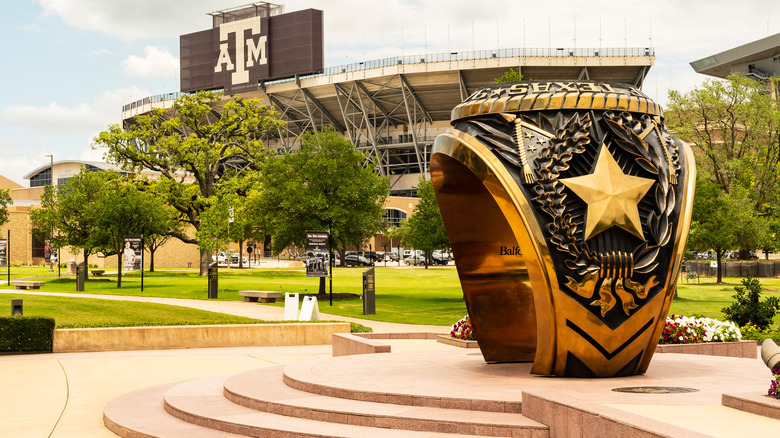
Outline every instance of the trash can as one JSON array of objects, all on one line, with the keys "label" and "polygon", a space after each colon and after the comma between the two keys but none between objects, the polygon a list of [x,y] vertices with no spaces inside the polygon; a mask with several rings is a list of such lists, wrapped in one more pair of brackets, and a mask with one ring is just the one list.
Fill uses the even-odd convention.
[{"label": "trash can", "polygon": [[85,284],[87,277],[87,266],[85,263],[81,263],[76,266],[76,289],[79,293],[84,291]]}]

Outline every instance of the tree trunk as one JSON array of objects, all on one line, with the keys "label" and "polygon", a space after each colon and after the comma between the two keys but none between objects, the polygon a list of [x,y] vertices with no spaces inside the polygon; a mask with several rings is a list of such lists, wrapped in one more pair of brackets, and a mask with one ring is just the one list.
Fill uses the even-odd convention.
[{"label": "tree trunk", "polygon": [[83,251],[85,270],[86,276],[85,280],[89,278],[89,269],[88,258],[90,253],[86,250]]},{"label": "tree trunk", "polygon": [[239,244],[239,254],[238,258],[239,262],[239,268],[242,269],[243,267],[243,261],[242,263],[243,257],[243,240],[242,240],[238,242]]},{"label": "tree trunk", "polygon": [[199,276],[208,276],[208,267],[211,262],[211,255],[209,249],[200,249],[200,269]]},{"label": "tree trunk", "polygon": [[123,254],[124,253],[120,252],[117,255],[117,259],[118,263],[117,268],[118,269],[117,274],[117,288],[121,287],[122,276],[123,258]]},{"label": "tree trunk", "polygon": [[722,284],[722,259],[723,251],[720,251],[716,250],[717,268],[717,284]]},{"label": "tree trunk", "polygon": [[150,258],[150,263],[149,272],[154,272],[154,254],[156,250],[151,247],[149,248]]}]

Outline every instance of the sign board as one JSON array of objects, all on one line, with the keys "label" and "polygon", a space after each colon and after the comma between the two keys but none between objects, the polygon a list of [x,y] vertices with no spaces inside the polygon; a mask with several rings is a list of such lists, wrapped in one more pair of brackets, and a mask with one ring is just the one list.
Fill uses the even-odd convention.
[{"label": "sign board", "polygon": [[363,315],[372,315],[376,314],[375,305],[375,271],[373,267],[364,271],[362,276],[363,278]]},{"label": "sign board", "polygon": [[218,262],[211,262],[208,267],[208,291],[207,289],[209,299],[214,299],[218,298]]},{"label": "sign board", "polygon": [[306,296],[303,300],[301,307],[300,313],[298,319],[300,321],[316,321],[320,319],[317,298],[312,296]]},{"label": "sign board", "polygon": [[717,261],[711,261],[710,264],[710,268],[717,268]]},{"label": "sign board", "polygon": [[228,95],[257,90],[260,81],[294,76],[300,74],[320,73],[323,69],[323,14],[321,10],[311,9],[272,16],[270,7],[263,5],[253,5],[244,9],[223,13],[211,13],[214,18],[213,28],[180,36],[180,56],[181,92],[223,88]]},{"label": "sign board", "polygon": [[0,239],[0,267],[7,267],[8,265],[7,255],[8,241],[7,239]]},{"label": "sign board", "polygon": [[306,231],[306,277],[327,277],[329,264],[328,240],[329,234],[323,231]]},{"label": "sign board", "polygon": [[122,269],[127,272],[132,271],[137,271],[141,270],[142,237],[143,236],[125,236],[124,239],[125,244],[122,256],[123,264]]},{"label": "sign board", "polygon": [[285,293],[284,321],[291,321],[298,320],[298,313],[299,293]]}]

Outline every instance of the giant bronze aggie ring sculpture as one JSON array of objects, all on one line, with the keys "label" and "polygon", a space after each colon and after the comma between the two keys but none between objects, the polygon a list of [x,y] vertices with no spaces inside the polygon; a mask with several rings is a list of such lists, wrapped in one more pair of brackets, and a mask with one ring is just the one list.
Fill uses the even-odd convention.
[{"label": "giant bronze aggie ring sculpture", "polygon": [[436,138],[431,161],[431,176],[457,264],[465,301],[483,356],[487,362],[533,361],[532,374],[586,377],[622,376],[645,372],[654,353],[675,289],[690,224],[695,176],[694,160],[689,147],[666,131],[661,108],[636,88],[622,84],[585,81],[532,81],[481,88],[452,111],[453,130]]}]

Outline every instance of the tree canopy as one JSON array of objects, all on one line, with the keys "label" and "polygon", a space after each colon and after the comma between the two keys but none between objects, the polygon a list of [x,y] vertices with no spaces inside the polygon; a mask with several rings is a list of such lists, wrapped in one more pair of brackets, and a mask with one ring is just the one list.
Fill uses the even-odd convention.
[{"label": "tree canopy", "polygon": [[12,203],[12,201],[8,190],[0,189],[0,227],[8,221],[8,208],[7,210],[8,205]]},{"label": "tree canopy", "polygon": [[715,250],[718,261],[718,281],[721,281],[721,259],[726,252],[738,248],[743,258],[752,250],[775,246],[777,241],[769,228],[774,224],[777,228],[780,196],[780,111],[776,102],[768,91],[767,84],[733,73],[725,80],[710,79],[688,93],[670,92],[666,120],[671,131],[690,144],[695,152],[698,178],[693,210],[693,219],[689,247]]},{"label": "tree canopy", "polygon": [[716,183],[706,178],[698,178],[694,199],[691,230],[689,236],[688,246],[698,252],[712,249],[715,253],[718,266],[717,282],[722,283],[722,270],[721,266],[723,257],[726,253],[735,248],[760,248],[766,246],[769,236],[766,218],[756,215],[754,209],[744,207],[751,204],[746,191],[736,188],[729,194],[723,191]]},{"label": "tree canopy", "polygon": [[[202,91],[192,95],[186,95],[176,100],[171,111],[155,109],[148,114],[136,116],[125,128],[114,125],[93,140],[97,146],[106,148],[106,159],[122,166],[126,171],[139,172],[144,169],[159,172],[160,178],[149,182],[149,190],[153,191],[178,212],[178,220],[193,227],[195,231],[201,230],[201,216],[211,205],[219,191],[238,173],[256,171],[265,159],[266,152],[261,137],[284,126],[273,109],[261,105],[257,99],[242,99],[239,95],[223,101],[221,93]],[[201,241],[197,233],[188,233],[186,229],[173,229],[170,234],[187,243],[198,244],[201,251],[200,270],[202,275],[206,274],[210,256],[208,246]]]},{"label": "tree canopy", "polygon": [[98,242],[100,252],[107,256],[116,255],[119,273],[117,287],[121,287],[122,254],[125,244],[125,235],[137,235],[162,234],[167,232],[167,215],[166,208],[153,195],[139,191],[128,179],[120,177],[115,172],[105,172],[106,183],[97,200],[95,211],[97,218],[96,234],[92,237]]},{"label": "tree canopy", "polygon": [[88,263],[89,256],[97,252],[102,245],[99,235],[100,220],[99,222],[100,199],[109,178],[117,177],[115,172],[90,172],[83,169],[80,173],[68,179],[66,183],[55,186],[47,185],[41,197],[41,207],[31,210],[30,216],[34,227],[40,237],[48,238],[54,246],[58,248],[69,246],[82,250],[84,262]]},{"label": "tree canopy", "polygon": [[[91,254],[101,253],[106,256],[118,255],[118,270],[122,267],[121,252],[124,247],[124,236],[129,235],[140,235],[151,236],[167,234],[169,225],[167,221],[169,209],[151,194],[139,191],[129,179],[114,171],[91,172],[84,169],[80,173],[57,186],[47,186],[41,198],[41,208],[31,210],[31,219],[40,236],[52,242],[55,247],[71,246],[83,250],[85,264]],[[121,274],[116,286],[121,288]]]},{"label": "tree canopy", "polygon": [[505,72],[499,78],[494,78],[493,83],[497,85],[499,84],[506,83],[518,82],[523,80],[523,76],[520,72],[518,67],[517,71],[511,68]]},{"label": "tree canopy", "polygon": [[708,79],[700,86],[685,94],[674,91],[669,92],[669,107],[666,114],[669,127],[678,137],[692,144],[697,152],[697,166],[699,173],[709,176],[725,193],[730,193],[734,185],[749,189],[751,198],[759,210],[765,210],[768,204],[777,204],[779,196],[778,189],[780,181],[780,109],[764,84],[739,74],[730,74],[726,80]]},{"label": "tree canopy", "polygon": [[290,245],[300,247],[304,245],[307,230],[327,230],[331,226],[333,243],[336,249],[343,254],[349,246],[359,247],[371,236],[384,228],[384,202],[389,193],[388,179],[377,174],[372,163],[348,141],[342,138],[335,132],[329,130],[322,132],[307,132],[301,136],[301,149],[292,153],[273,157],[266,162],[262,171],[260,190],[249,201],[248,213],[261,219],[263,231],[273,236],[272,251],[277,254]]},{"label": "tree canopy", "polygon": [[432,252],[437,249],[447,249],[450,244],[435,194],[432,182],[420,179],[417,192],[420,200],[413,213],[400,227],[401,242],[425,253],[426,257],[426,268],[430,261]]}]

